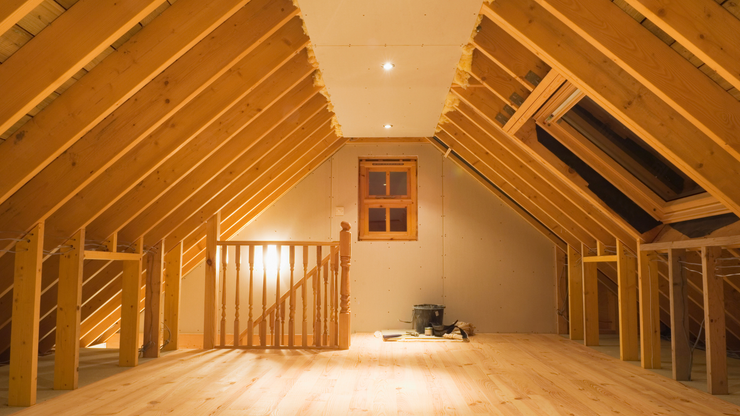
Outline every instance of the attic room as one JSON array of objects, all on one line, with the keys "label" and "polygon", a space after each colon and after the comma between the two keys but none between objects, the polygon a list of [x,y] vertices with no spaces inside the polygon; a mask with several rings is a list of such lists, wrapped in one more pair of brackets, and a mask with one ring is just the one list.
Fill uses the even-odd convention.
[{"label": "attic room", "polygon": [[0,415],[200,414],[247,415],[275,414],[740,415],[740,52],[740,4],[735,0],[208,0],[0,0]]}]

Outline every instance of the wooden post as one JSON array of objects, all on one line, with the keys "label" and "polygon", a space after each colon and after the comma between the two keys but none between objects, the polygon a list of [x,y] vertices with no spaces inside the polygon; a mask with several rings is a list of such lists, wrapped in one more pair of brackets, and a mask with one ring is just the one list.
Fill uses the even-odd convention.
[{"label": "wooden post", "polygon": [[262,319],[259,326],[260,344],[263,348],[267,346],[267,316],[266,312],[267,302],[267,254],[268,246],[263,244],[262,249],[262,264],[263,272],[262,295]]},{"label": "wooden post", "polygon": [[295,246],[291,245],[289,249],[290,280],[290,293],[289,304],[288,345],[289,347],[293,347],[295,342],[295,309],[296,305],[294,281],[295,253]]},{"label": "wooden post", "polygon": [[351,311],[350,306],[350,272],[351,250],[351,239],[350,224],[347,222],[341,222],[342,231],[340,233],[340,252],[341,270],[339,326],[339,349],[349,349],[350,345],[350,330],[351,324],[350,315]]},{"label": "wooden post", "polygon": [[220,333],[220,341],[219,345],[222,347],[226,347],[226,315],[227,293],[226,283],[228,259],[228,246],[221,246],[220,254],[222,267],[221,290],[222,299],[221,300],[221,318],[219,335]]},{"label": "wooden post", "polygon": [[581,259],[581,254],[577,252],[573,246],[568,245],[568,304],[569,326],[570,340],[584,340],[584,335],[583,298],[583,281]]},{"label": "wooden post", "polygon": [[322,268],[321,264],[322,260],[322,247],[317,245],[316,250],[317,265],[316,268],[316,275],[313,283],[313,298],[314,304],[313,327],[313,338],[315,347],[321,346],[322,337],[321,336],[321,274]]},{"label": "wooden post", "polygon": [[250,244],[249,249],[248,259],[249,263],[249,276],[248,299],[248,311],[247,334],[247,346],[253,346],[253,292],[254,270],[254,258],[255,246]]},{"label": "wooden post", "polygon": [[688,286],[686,274],[681,263],[686,261],[686,251],[682,249],[673,249],[669,251],[668,265],[669,273],[671,335],[672,367],[674,380],[683,381],[690,380],[691,370],[690,364],[691,360],[691,348],[689,327],[688,300]]},{"label": "wooden post", "polygon": [[[119,366],[124,367],[135,367],[138,363],[139,347],[138,336],[140,315],[139,302],[141,283],[141,258],[136,261],[131,260],[123,261],[122,287],[121,302],[122,302],[121,313],[119,359]],[[135,245],[135,251],[140,254],[143,249],[143,239],[140,239]]]},{"label": "wooden post", "polygon": [[176,245],[177,246],[165,255],[165,294],[164,317],[164,324],[169,334],[170,340],[164,347],[165,352],[179,349],[179,319],[181,292],[182,262],[182,241]]},{"label": "wooden post", "polygon": [[[588,346],[599,346],[599,321],[598,298],[598,271],[597,267],[598,263],[582,261],[584,320],[584,344]],[[588,252],[586,246],[582,245],[582,253]]]},{"label": "wooden post", "polygon": [[158,358],[160,355],[161,333],[160,327],[162,284],[162,271],[164,263],[164,252],[163,239],[152,247],[146,257],[147,266],[146,277],[145,314],[144,312],[144,334],[143,341],[144,347],[143,356],[147,358]]},{"label": "wooden post", "polygon": [[241,246],[237,245],[235,248],[235,311],[233,339],[233,345],[236,347],[240,345],[240,310],[240,279],[241,257]]},{"label": "wooden post", "polygon": [[657,256],[655,252],[639,251],[639,297],[640,319],[641,361],[642,367],[648,369],[657,369],[661,368],[661,352],[659,302],[660,297],[659,288],[659,276],[658,271]]},{"label": "wooden post", "polygon": [[725,312],[723,278],[716,273],[717,260],[721,255],[721,247],[702,247],[703,283],[705,322],[705,336],[707,371],[707,387],[709,394],[720,395],[728,394],[728,379],[726,341]]},{"label": "wooden post", "polygon": [[212,349],[216,346],[217,336],[217,322],[218,318],[217,313],[218,276],[217,265],[218,257],[217,253],[218,249],[217,243],[220,237],[220,211],[208,220],[206,226],[207,230],[206,240],[205,281],[204,322],[204,332],[203,349]]},{"label": "wooden post", "polygon": [[556,300],[556,330],[558,334],[568,334],[568,322],[565,315],[565,310],[560,311],[566,307],[565,301],[565,296],[567,288],[566,281],[567,277],[565,273],[566,253],[561,250],[557,247],[554,248],[556,261],[555,272],[555,288],[556,292],[555,296]]},{"label": "wooden post", "polygon": [[301,337],[302,341],[302,346],[305,348],[308,344],[308,323],[307,325],[308,315],[307,307],[308,265],[309,250],[308,246],[303,246],[303,256],[304,280],[302,286],[302,333]]},{"label": "wooden post", "polygon": [[624,361],[634,361],[639,359],[639,351],[637,305],[637,265],[636,258],[629,256],[622,242],[617,239],[617,261],[618,283],[619,326],[620,346],[620,358]]},{"label": "wooden post", "polygon": [[8,402],[9,406],[30,406],[36,403],[40,299],[41,277],[43,250],[44,223],[39,223],[16,244],[12,312]]},{"label": "wooden post", "polygon": [[54,390],[72,390],[78,388],[78,378],[80,326],[84,252],[85,231],[83,227],[73,237],[66,241],[60,250],[61,256],[59,264],[58,297],[56,320],[55,363],[54,370]]}]

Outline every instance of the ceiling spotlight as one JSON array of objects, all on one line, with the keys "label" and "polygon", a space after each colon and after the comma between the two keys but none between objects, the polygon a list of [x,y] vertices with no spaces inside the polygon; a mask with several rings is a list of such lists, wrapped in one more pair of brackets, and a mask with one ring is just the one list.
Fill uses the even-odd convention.
[{"label": "ceiling spotlight", "polygon": [[392,63],[388,62],[382,65],[382,67],[387,71],[388,71],[394,68],[396,66]]},{"label": "ceiling spotlight", "polygon": [[385,124],[384,127],[385,129],[389,129],[393,127],[392,126],[391,124]]}]

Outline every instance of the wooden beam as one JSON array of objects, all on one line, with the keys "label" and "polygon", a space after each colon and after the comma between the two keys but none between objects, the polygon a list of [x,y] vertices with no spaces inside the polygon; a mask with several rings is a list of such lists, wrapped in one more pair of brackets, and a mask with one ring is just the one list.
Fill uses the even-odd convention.
[{"label": "wooden beam", "polygon": [[202,159],[210,148],[209,143],[221,141],[230,136],[220,131],[200,134],[210,126],[224,128],[218,122],[224,114],[230,110],[262,83],[266,81],[288,62],[309,72],[306,54],[295,55],[309,41],[299,22],[293,21],[276,31],[258,48],[254,50],[213,83],[210,88],[202,92],[151,134],[106,170],[105,174],[94,180],[51,215],[47,222],[54,225],[59,234],[63,235],[78,224],[84,224],[97,216],[133,188],[141,188],[140,182],[150,175],[164,176],[157,171],[171,172],[180,166],[179,170],[195,167],[188,156],[195,153]]},{"label": "wooden beam", "polygon": [[5,0],[0,5],[0,34],[4,34],[37,6],[43,2],[43,0]]},{"label": "wooden beam", "polygon": [[[0,186],[0,203],[4,201],[87,132],[171,64],[244,5],[249,0],[215,0],[204,3],[199,0],[182,0],[171,6],[100,63],[31,120],[20,128],[13,138],[0,143],[0,177],[6,178]],[[27,3],[41,3],[38,0]],[[108,88],[99,88],[102,84]]]},{"label": "wooden beam", "polygon": [[471,74],[481,82],[490,91],[496,95],[501,100],[512,108],[517,109],[530,96],[530,91],[488,57],[485,53],[476,48],[473,52],[471,70]]},{"label": "wooden beam", "polygon": [[[275,73],[269,80],[258,87],[239,104],[234,106],[218,121],[205,130],[187,146],[165,162],[159,169],[149,174],[140,185],[132,189],[94,220],[88,227],[92,235],[101,236],[119,229],[124,238],[135,238],[145,232],[171,210],[176,208],[175,203],[181,203],[188,193],[198,189],[240,157],[251,150],[256,152],[258,143],[312,97],[317,92],[308,74],[314,69],[294,71],[300,74],[292,73],[295,68],[292,61],[284,67],[288,71]],[[273,89],[285,86],[287,90],[279,93]],[[303,52],[295,56],[296,60],[306,56]],[[305,60],[300,68],[309,65]],[[135,223],[137,228],[136,232],[131,231]],[[170,200],[163,205],[159,200]],[[171,201],[178,197],[181,201]]]},{"label": "wooden beam", "polygon": [[740,235],[733,235],[735,236],[717,237],[708,237],[698,238],[676,241],[668,241],[644,244],[639,248],[643,251],[661,251],[675,249],[698,249],[705,246],[722,246],[720,247],[736,246],[740,245]]},{"label": "wooden beam", "polygon": [[555,70],[550,70],[543,80],[537,85],[529,96],[524,101],[516,112],[506,123],[503,127],[504,132],[514,135],[562,85],[567,80]]},{"label": "wooden beam", "polygon": [[144,344],[143,356],[146,358],[158,358],[160,355],[160,346],[162,342],[162,333],[160,329],[161,325],[160,321],[162,309],[161,301],[162,293],[162,278],[164,263],[164,252],[163,241],[161,240],[149,249],[145,257],[147,262],[146,271],[146,289],[145,304],[144,327],[144,336],[143,340]]},{"label": "wooden beam", "polygon": [[583,268],[581,261],[581,255],[574,246],[568,244],[568,291],[569,331],[571,340],[584,340],[584,309]]},{"label": "wooden beam", "polygon": [[610,262],[618,262],[619,258],[618,259],[618,255],[603,255],[599,256],[584,256],[581,260],[585,263],[589,263]]},{"label": "wooden beam", "polygon": [[[582,261],[583,294],[584,336],[584,344],[587,346],[599,346],[599,319],[598,296],[598,267],[597,263]],[[588,252],[588,247],[582,246],[582,253]]]},{"label": "wooden beam", "polygon": [[555,246],[554,252],[555,258],[555,282],[556,318],[556,333],[561,334],[568,334],[568,322],[566,318],[567,302],[567,274],[566,253]]},{"label": "wooden beam", "polygon": [[663,2],[656,0],[625,0],[628,4],[644,15],[652,22],[705,63],[736,88],[740,89],[740,51],[737,47],[740,42],[740,22],[719,4],[711,0],[672,0],[667,7]]},{"label": "wooden beam", "polygon": [[182,243],[179,243],[165,255],[165,293],[164,316],[164,325],[169,337],[163,347],[163,351],[171,351],[179,349],[179,324],[182,274]]},{"label": "wooden beam", "polygon": [[[450,153],[447,158],[455,163],[458,167],[467,172],[483,186],[499,198],[499,200],[508,206],[522,218],[555,244],[557,249],[564,253],[567,251],[567,244],[557,234],[520,205],[510,196],[494,185],[489,179],[458,155]],[[437,148],[441,153],[445,154],[448,149],[439,141],[435,139],[429,139],[429,142]]]},{"label": "wooden beam", "polygon": [[[139,347],[139,340],[138,340],[140,316],[139,301],[142,273],[142,261],[140,256],[138,260],[129,260],[123,261],[123,266],[121,300],[121,310],[120,308],[121,323],[119,357],[119,366],[124,367],[134,367],[138,365]],[[140,253],[143,251],[143,238],[136,243],[135,250]]]},{"label": "wooden beam", "polygon": [[688,381],[691,377],[691,346],[689,324],[689,314],[688,307],[689,303],[686,273],[683,264],[686,260],[686,251],[681,249],[673,249],[668,251],[668,273],[670,292],[670,317],[671,339],[672,373],[675,380],[682,381]]},{"label": "wooden beam", "polygon": [[637,287],[637,260],[632,254],[627,252],[624,244],[619,240],[617,240],[617,258],[619,319],[620,355],[621,360],[626,361],[633,361],[638,360],[639,356],[638,322]]},{"label": "wooden beam", "polygon": [[500,0],[489,5],[484,4],[482,12],[493,19],[515,37],[549,63],[631,130],[734,212],[740,214],[740,191],[734,179],[740,175],[740,163],[654,94],[644,89],[642,85],[594,47],[532,0]]},{"label": "wooden beam", "polygon": [[[271,2],[259,13],[254,13],[253,7],[257,7],[265,0],[261,0],[239,11],[203,41],[199,43],[128,100],[68,149],[67,154],[79,156],[57,158],[0,206],[3,215],[0,219],[0,229],[22,229],[28,226],[30,218],[46,218],[104,172],[130,150],[224,74],[292,18],[292,24],[301,27],[300,18],[294,16],[295,7],[286,0]],[[50,188],[49,183],[56,184]]]},{"label": "wooden beam", "polygon": [[75,390],[78,386],[79,346],[82,298],[83,270],[85,232],[82,228],[71,238],[64,245],[60,250],[61,256],[59,267],[59,278],[57,286],[58,298],[56,313],[56,336],[54,364],[54,390]]},{"label": "wooden beam", "polygon": [[36,403],[37,382],[39,311],[44,230],[44,223],[39,223],[15,245],[15,264],[13,298],[13,323],[11,333],[11,342],[9,374],[8,405],[28,407]]},{"label": "wooden beam", "polygon": [[[736,133],[740,128],[740,102],[733,97],[699,69],[626,13],[622,12],[619,6],[608,0],[537,0],[539,4],[567,25],[673,108],[721,147],[740,160],[740,139]],[[728,22],[734,21],[732,26],[740,30],[740,23],[713,1],[711,6]],[[733,36],[739,42],[740,37],[724,27],[722,34]],[[706,15],[708,10],[702,7],[695,7],[700,16]],[[670,10],[674,9],[672,3],[670,7],[661,6]],[[719,42],[727,42],[720,37]]]},{"label": "wooden beam", "polygon": [[717,395],[728,394],[727,350],[725,316],[724,288],[723,279],[717,272],[718,263],[717,259],[721,257],[721,247],[704,247],[702,249],[703,290],[704,298],[706,359],[707,363],[707,389],[710,394]]},{"label": "wooden beam", "polygon": [[655,253],[640,251],[638,254],[639,280],[640,338],[641,364],[643,368],[652,369],[661,369],[660,310],[660,296],[657,257]]},{"label": "wooden beam", "polygon": [[348,138],[348,141],[354,144],[365,143],[374,143],[372,144],[381,143],[422,143],[427,142],[428,139],[425,137],[355,137],[351,138]]},{"label": "wooden beam", "polygon": [[140,259],[140,255],[136,253],[106,252],[108,251],[93,251],[86,250],[84,253],[84,260],[94,260],[117,261],[136,261]]},{"label": "wooden beam", "polygon": [[[130,0],[123,2],[116,0],[100,0],[92,2],[83,2],[67,11],[4,62],[0,69],[0,96],[4,97],[0,105],[0,131],[6,131],[56,89],[112,44],[116,40],[160,5],[161,0]],[[44,56],[43,65],[38,64],[38,56]]]},{"label": "wooden beam", "polygon": [[204,321],[204,332],[203,349],[212,349],[216,346],[217,338],[217,314],[218,304],[217,300],[218,288],[218,253],[217,242],[220,238],[220,227],[221,217],[219,211],[216,214],[209,218],[206,225],[207,229],[206,238],[207,242],[206,259],[205,284]]}]

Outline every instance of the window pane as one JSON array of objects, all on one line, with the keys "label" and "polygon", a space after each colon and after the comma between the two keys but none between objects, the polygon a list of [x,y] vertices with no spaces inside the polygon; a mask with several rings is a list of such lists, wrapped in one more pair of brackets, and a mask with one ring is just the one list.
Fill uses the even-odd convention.
[{"label": "window pane", "polygon": [[390,172],[390,195],[407,195],[407,172]]},{"label": "window pane", "polygon": [[403,208],[390,208],[390,231],[395,232],[407,232],[407,208]]},{"label": "window pane", "polygon": [[369,195],[378,196],[386,196],[386,172],[374,172],[370,171],[369,174]]},{"label": "window pane", "polygon": [[386,208],[369,208],[369,232],[386,232]]}]

